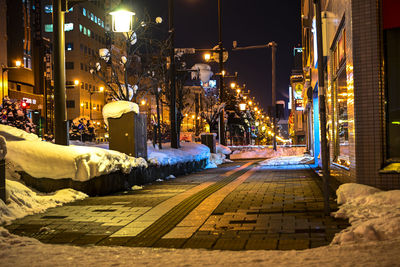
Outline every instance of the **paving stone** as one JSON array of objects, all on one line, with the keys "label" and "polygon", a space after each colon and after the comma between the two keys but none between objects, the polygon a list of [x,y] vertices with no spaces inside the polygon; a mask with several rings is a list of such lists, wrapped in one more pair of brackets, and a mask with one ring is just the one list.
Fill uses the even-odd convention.
[{"label": "paving stone", "polygon": [[218,239],[214,246],[213,245],[213,249],[228,250],[240,250],[244,249],[247,239]]},{"label": "paving stone", "polygon": [[302,239],[279,239],[278,249],[281,250],[297,250],[308,249],[310,244],[310,240],[306,239],[300,240]]},{"label": "paving stone", "polygon": [[210,238],[192,238],[187,241],[184,245],[183,248],[198,248],[211,249],[217,239],[217,237],[212,237]]}]

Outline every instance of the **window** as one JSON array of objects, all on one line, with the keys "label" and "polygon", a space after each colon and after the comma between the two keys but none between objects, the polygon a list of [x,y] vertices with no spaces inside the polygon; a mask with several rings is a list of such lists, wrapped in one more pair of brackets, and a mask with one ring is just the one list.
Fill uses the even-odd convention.
[{"label": "window", "polygon": [[84,51],[84,47],[83,44],[80,44],[80,49],[82,53]]},{"label": "window", "polygon": [[399,73],[400,67],[400,28],[393,28],[389,29],[385,29],[384,32],[385,59],[386,87],[386,94],[385,94],[387,105],[386,103],[387,136],[387,156],[391,161],[400,162],[400,89],[400,77]]},{"label": "window", "polygon": [[92,12],[90,15],[90,18],[93,22],[94,20],[94,14]]},{"label": "window", "polygon": [[66,43],[66,47],[65,45],[67,51],[71,51],[75,48],[74,47],[73,43]]},{"label": "window", "polygon": [[85,108],[88,109],[89,107],[88,102],[85,102]]},{"label": "window", "polygon": [[74,69],[74,62],[65,62],[65,65],[66,69]]},{"label": "window", "polygon": [[84,31],[83,30],[83,27],[80,23],[79,26],[80,32]]},{"label": "window", "polygon": [[19,84],[17,84],[16,89],[17,91],[21,91],[21,85]]},{"label": "window", "polygon": [[82,8],[82,13],[85,17],[86,15],[86,9],[84,8]]},{"label": "window", "polygon": [[87,29],[87,34],[90,38],[91,35],[91,33],[90,29]]},{"label": "window", "polygon": [[66,103],[67,108],[75,108],[75,101],[73,100],[67,100]]},{"label": "window", "polygon": [[331,111],[333,116],[333,128],[332,128],[334,147],[334,161],[339,164],[345,167],[349,167],[350,163],[349,158],[350,158],[349,143],[349,127],[348,106],[348,102],[351,97],[348,90],[348,74],[346,69],[345,40],[345,30],[339,28],[340,33],[337,40],[335,42],[335,46],[331,54],[333,68],[332,93],[332,107]]},{"label": "window", "polygon": [[88,90],[88,85],[89,84],[85,83],[85,89]]},{"label": "window", "polygon": [[83,63],[80,63],[80,69],[83,70],[84,68]]},{"label": "window", "polygon": [[85,83],[81,82],[81,89],[84,89],[84,84]]},{"label": "window", "polygon": [[87,54],[87,46],[84,46],[84,54]]},{"label": "window", "polygon": [[83,27],[83,34],[86,35],[87,35],[87,31],[86,27]]},{"label": "window", "polygon": [[94,16],[94,22],[97,23],[98,21],[98,20],[97,16]]},{"label": "window", "polygon": [[44,26],[45,32],[53,32],[53,24],[45,24],[45,28]]},{"label": "window", "polygon": [[66,23],[64,26],[64,30],[65,32],[72,31],[73,31],[74,25],[73,23]]}]

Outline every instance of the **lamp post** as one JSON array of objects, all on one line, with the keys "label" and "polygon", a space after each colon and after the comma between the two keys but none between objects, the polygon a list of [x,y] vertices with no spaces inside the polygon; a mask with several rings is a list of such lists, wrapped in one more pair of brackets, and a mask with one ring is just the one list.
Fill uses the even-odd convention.
[{"label": "lamp post", "polygon": [[19,69],[23,67],[22,66],[21,61],[17,60],[16,63],[16,67],[8,67],[4,65],[1,65],[2,71],[2,77],[1,81],[2,87],[2,100],[3,100],[5,96],[5,92],[4,77],[4,72],[15,69]]},{"label": "lamp post", "polygon": [[243,47],[237,47],[237,42],[233,40],[233,49],[231,50],[247,50],[265,48],[271,48],[272,58],[271,56],[272,66],[272,72],[271,93],[272,102],[273,124],[274,130],[273,143],[273,148],[276,152],[277,148],[276,139],[277,132],[276,121],[276,53],[277,43],[273,41],[268,43],[269,44]]},{"label": "lamp post", "polygon": [[[223,59],[223,52],[222,31],[222,5],[221,1],[223,0],[218,0],[218,32],[219,40],[218,44],[219,52],[219,70],[221,74],[219,77],[219,82],[220,92],[219,90],[221,104],[223,103],[224,99],[224,78],[223,71],[224,73],[223,66],[224,68]],[[222,109],[220,113],[219,126],[219,131],[220,135],[219,137],[219,141],[221,145],[226,145],[225,135],[224,114],[224,109]]]},{"label": "lamp post", "polygon": [[54,95],[55,117],[55,143],[61,145],[69,145],[69,139],[68,132],[69,134],[66,112],[66,96],[65,83],[66,79],[65,66],[65,45],[64,22],[64,13],[68,7],[61,5],[66,2],[62,0],[53,0],[53,54],[54,62],[53,66],[54,80]]}]

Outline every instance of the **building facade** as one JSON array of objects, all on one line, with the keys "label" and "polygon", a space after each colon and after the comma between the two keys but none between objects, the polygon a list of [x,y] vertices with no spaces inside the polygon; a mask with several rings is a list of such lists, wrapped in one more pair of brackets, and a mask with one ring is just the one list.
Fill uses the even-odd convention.
[{"label": "building facade", "polygon": [[[396,17],[395,10],[400,10],[400,2],[395,0],[322,0],[322,29],[327,125],[327,136],[329,145],[331,174],[342,182],[354,182],[371,185],[384,189],[400,188],[400,80],[400,20]],[[313,0],[302,0],[303,71],[305,76],[303,95],[305,109],[309,114],[307,123],[313,126],[307,129],[308,138],[314,141],[308,145],[316,151],[315,158],[319,159],[319,140],[318,83],[316,37],[316,26]]]}]

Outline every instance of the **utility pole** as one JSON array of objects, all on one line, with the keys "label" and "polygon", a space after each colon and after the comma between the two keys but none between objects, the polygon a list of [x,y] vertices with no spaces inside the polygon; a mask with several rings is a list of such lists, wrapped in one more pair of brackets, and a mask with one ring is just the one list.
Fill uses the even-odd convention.
[{"label": "utility pole", "polygon": [[66,112],[65,69],[65,46],[64,23],[64,13],[66,6],[62,6],[63,0],[53,0],[53,43],[54,75],[54,95],[55,117],[55,143],[61,145],[69,145],[69,138],[68,123],[66,117]]},{"label": "utility pole", "polygon": [[[222,9],[221,0],[218,0],[218,26],[219,40],[218,44],[219,48],[219,70],[220,74],[219,81],[219,89],[220,103],[222,104],[224,101],[224,83],[223,70],[224,66],[223,61],[223,52],[222,31]],[[223,108],[220,113],[219,124],[219,141],[221,145],[226,145],[225,134],[224,112],[224,108]]]},{"label": "utility pole", "polygon": [[321,148],[323,179],[324,208],[325,215],[329,215],[330,210],[329,203],[329,154],[327,142],[326,117],[325,88],[324,87],[324,72],[323,55],[322,32],[321,5],[320,0],[314,0],[314,2],[316,13],[317,44],[318,64],[318,84],[319,106],[320,123],[321,135]]},{"label": "utility pole", "polygon": [[170,55],[169,79],[170,85],[170,122],[171,126],[170,130],[171,142],[171,148],[179,148],[179,142],[177,132],[177,125],[176,102],[176,96],[175,73],[175,65],[174,38],[175,34],[174,29],[174,23],[173,19],[174,15],[174,0],[168,0],[169,21]]}]

